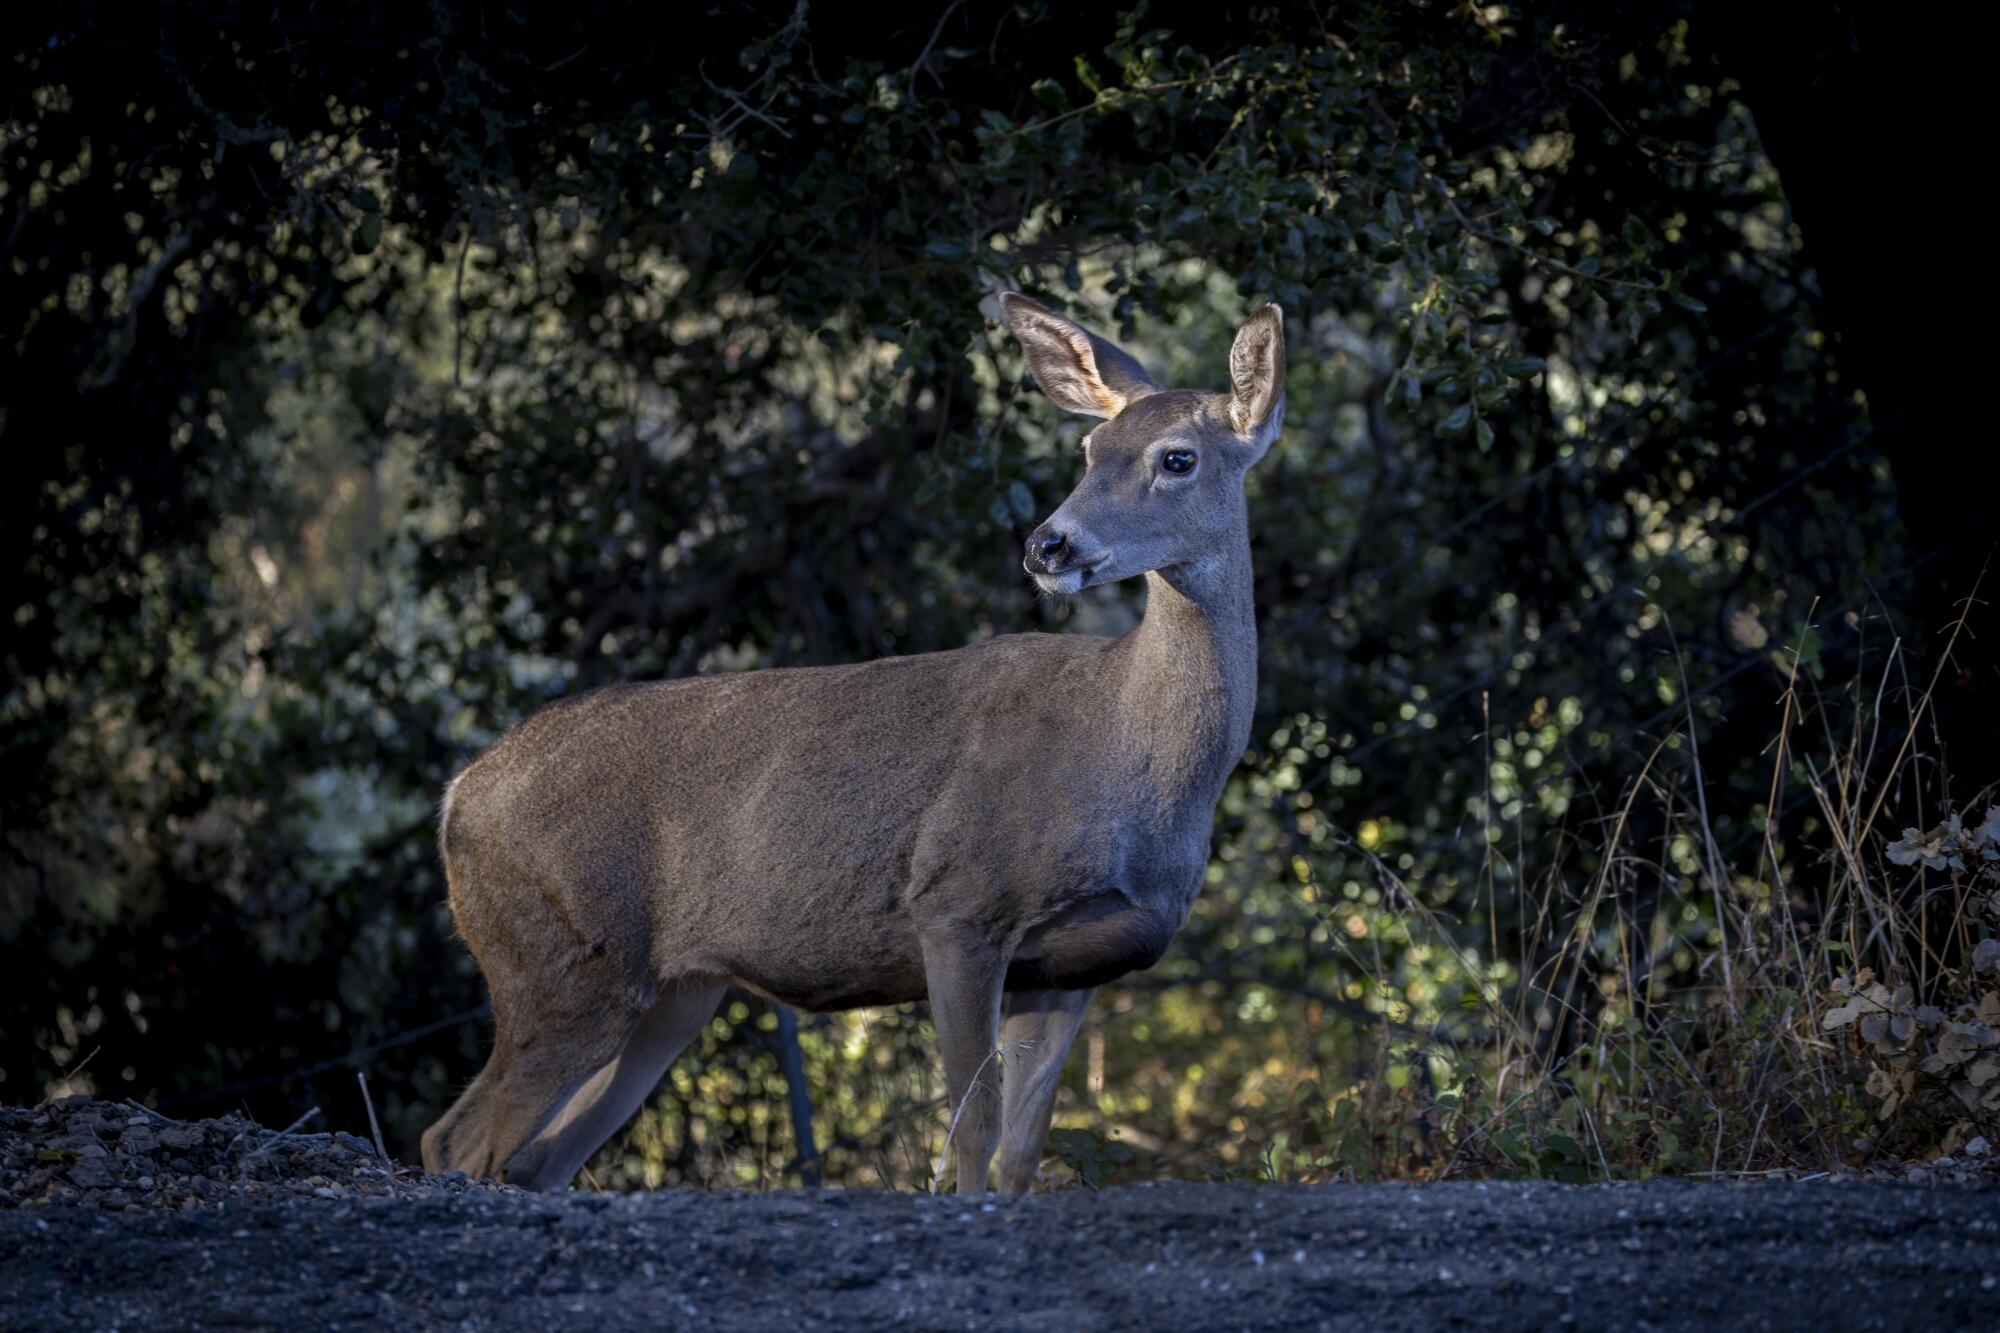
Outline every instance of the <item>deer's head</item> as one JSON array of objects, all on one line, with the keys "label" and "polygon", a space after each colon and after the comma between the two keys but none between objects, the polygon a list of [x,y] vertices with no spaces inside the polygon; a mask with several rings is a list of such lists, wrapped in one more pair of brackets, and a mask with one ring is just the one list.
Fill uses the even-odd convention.
[{"label": "deer's head", "polygon": [[1284,342],[1281,310],[1274,304],[1258,309],[1238,331],[1230,357],[1229,392],[1163,389],[1129,353],[1019,294],[1005,293],[999,301],[1038,385],[1060,408],[1105,419],[1084,440],[1086,474],[1065,502],[1028,538],[1024,567],[1045,592],[1062,594],[1156,570],[1166,571],[1223,557],[1245,537],[1242,478],[1278,435],[1284,409]]}]

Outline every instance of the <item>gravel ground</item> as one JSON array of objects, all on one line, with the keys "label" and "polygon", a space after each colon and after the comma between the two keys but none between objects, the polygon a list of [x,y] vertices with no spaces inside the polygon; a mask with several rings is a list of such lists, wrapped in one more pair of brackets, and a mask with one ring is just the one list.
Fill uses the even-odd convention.
[{"label": "gravel ground", "polygon": [[[280,1137],[233,1119],[176,1127],[129,1106],[74,1101],[31,1111],[0,1111],[0,1186],[19,1207],[0,1207],[0,1326],[8,1329],[450,1327],[737,1328],[1440,1328],[1982,1328],[2000,1325],[2000,1197],[1993,1190],[1850,1181],[1595,1186],[1478,1182],[1413,1187],[1172,1184],[972,1201],[870,1191],[534,1195],[457,1179],[384,1171],[370,1145],[340,1134]],[[131,1150],[88,1155],[107,1135]]]},{"label": "gravel ground", "polygon": [[434,1197],[441,1193],[512,1191],[453,1172],[441,1177],[390,1167],[371,1144],[349,1134],[271,1130],[239,1116],[192,1122],[174,1121],[133,1102],[99,1102],[81,1095],[31,1108],[0,1107],[0,1208],[60,1204],[114,1211],[179,1210],[276,1202],[289,1197]]}]

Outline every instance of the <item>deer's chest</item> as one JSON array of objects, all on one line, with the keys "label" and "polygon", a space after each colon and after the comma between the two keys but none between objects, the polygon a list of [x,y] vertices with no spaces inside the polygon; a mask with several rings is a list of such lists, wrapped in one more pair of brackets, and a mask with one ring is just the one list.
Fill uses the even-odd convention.
[{"label": "deer's chest", "polygon": [[1112,818],[1082,838],[1053,879],[1068,891],[1063,895],[1073,901],[1110,894],[1177,923],[1183,919],[1204,882],[1209,849],[1210,820],[1168,822],[1137,817]]}]

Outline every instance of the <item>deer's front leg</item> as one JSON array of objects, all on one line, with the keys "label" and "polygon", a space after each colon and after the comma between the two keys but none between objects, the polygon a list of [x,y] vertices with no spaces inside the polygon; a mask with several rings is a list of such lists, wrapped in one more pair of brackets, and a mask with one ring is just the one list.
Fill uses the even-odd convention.
[{"label": "deer's front leg", "polygon": [[948,1094],[949,1147],[955,1161],[958,1193],[985,1192],[988,1169],[998,1142],[1001,1069],[997,1040],[1005,961],[996,950],[954,940],[926,940],[924,954],[930,1007],[943,1058]]},{"label": "deer's front leg", "polygon": [[1068,1052],[1086,1014],[1094,989],[1025,991],[1006,995],[1000,1042],[1005,1061],[999,1175],[999,1189],[1006,1194],[1023,1193],[1033,1184],[1041,1164],[1056,1093]]}]

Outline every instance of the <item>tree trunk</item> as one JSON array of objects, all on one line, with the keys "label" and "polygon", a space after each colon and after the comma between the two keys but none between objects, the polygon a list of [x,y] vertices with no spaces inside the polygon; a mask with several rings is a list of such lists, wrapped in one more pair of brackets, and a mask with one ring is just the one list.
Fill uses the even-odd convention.
[{"label": "tree trunk", "polygon": [[796,1014],[789,1006],[774,1004],[778,1019],[778,1052],[787,1087],[787,1097],[796,1155],[802,1182],[807,1188],[817,1188],[821,1182],[821,1162],[812,1125],[812,1108],[806,1083]]},{"label": "tree trunk", "polygon": [[1908,646],[1924,654],[1926,678],[1961,612],[1968,617],[1932,699],[1953,788],[1961,800],[2000,779],[2000,619],[1992,612],[1993,579],[1981,587],[1981,602],[1965,609],[2000,536],[2000,503],[1981,481],[1980,455],[1991,453],[1991,425],[1977,433],[1961,401],[1975,382],[1959,372],[1955,326],[1976,313],[1970,299],[1983,287],[1973,226],[1961,225],[1952,203],[1965,202],[1984,166],[1968,158],[1966,135],[1985,121],[1965,106],[1980,82],[1968,68],[1974,34],[1879,4],[1714,7],[1701,17],[1714,24],[1727,71],[1739,78],[1820,282],[1843,381],[1866,392],[1877,446],[1893,470],[1910,559],[1925,562],[1898,587],[1882,589],[1889,606],[1905,605]]}]

